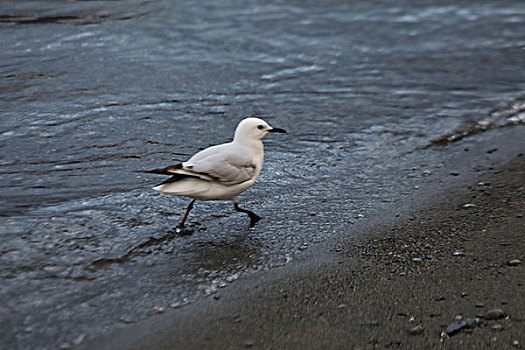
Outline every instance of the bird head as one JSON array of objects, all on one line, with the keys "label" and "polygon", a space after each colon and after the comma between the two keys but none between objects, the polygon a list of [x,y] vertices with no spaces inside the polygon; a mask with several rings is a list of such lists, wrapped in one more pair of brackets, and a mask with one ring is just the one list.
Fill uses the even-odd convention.
[{"label": "bird head", "polygon": [[263,120],[255,117],[251,117],[243,120],[238,124],[235,134],[234,141],[242,142],[242,140],[260,140],[269,133],[286,133],[285,129],[274,128],[269,125]]}]

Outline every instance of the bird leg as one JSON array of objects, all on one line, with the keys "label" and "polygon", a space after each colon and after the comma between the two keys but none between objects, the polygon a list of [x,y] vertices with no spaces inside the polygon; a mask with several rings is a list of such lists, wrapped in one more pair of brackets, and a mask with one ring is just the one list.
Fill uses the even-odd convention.
[{"label": "bird leg", "polygon": [[190,211],[192,210],[195,199],[193,199],[190,203],[188,207],[182,220],[178,226],[178,229],[181,230],[184,228],[184,223],[188,216]]},{"label": "bird leg", "polygon": [[262,218],[250,210],[248,210],[244,209],[239,207],[237,201],[234,200],[234,207],[236,211],[246,213],[250,218],[250,227],[252,227]]}]

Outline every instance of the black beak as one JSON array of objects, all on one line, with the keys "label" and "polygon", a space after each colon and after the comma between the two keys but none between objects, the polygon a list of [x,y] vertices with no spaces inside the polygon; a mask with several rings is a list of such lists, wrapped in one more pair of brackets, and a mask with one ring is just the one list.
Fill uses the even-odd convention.
[{"label": "black beak", "polygon": [[279,128],[273,128],[267,131],[270,132],[283,133],[287,133],[286,130]]}]

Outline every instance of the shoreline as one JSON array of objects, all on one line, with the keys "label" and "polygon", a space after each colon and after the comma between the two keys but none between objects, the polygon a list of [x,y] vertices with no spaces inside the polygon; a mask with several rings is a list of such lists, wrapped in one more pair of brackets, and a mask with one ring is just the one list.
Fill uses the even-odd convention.
[{"label": "shoreline", "polygon": [[[306,252],[284,267],[242,276],[239,280],[211,296],[189,305],[86,341],[81,347],[86,349],[123,348],[127,349],[168,348],[194,349],[291,348],[370,349],[379,348],[476,348],[525,349],[525,300],[518,295],[523,295],[525,277],[524,264],[508,265],[511,260],[525,260],[525,222],[522,213],[525,201],[525,156],[515,150],[524,148],[513,140],[498,136],[496,144],[487,136],[483,144],[501,149],[504,155],[487,161],[484,148],[464,166],[471,169],[469,175],[459,179],[444,191],[437,191],[430,185],[419,195],[378,210],[379,216],[351,226],[348,232],[322,243]],[[455,321],[482,318],[487,310],[501,308],[506,315],[501,319],[488,321],[480,327],[463,328],[451,337],[442,332]],[[463,147],[461,143],[447,149],[457,156]],[[519,135],[520,127],[516,127],[510,134]]]}]

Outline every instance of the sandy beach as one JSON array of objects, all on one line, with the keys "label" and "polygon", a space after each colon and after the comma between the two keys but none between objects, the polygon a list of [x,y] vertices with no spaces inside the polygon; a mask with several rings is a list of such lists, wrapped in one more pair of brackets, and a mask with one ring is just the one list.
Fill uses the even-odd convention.
[{"label": "sandy beach", "polygon": [[[447,148],[454,155],[448,159],[449,165],[463,166],[462,175],[451,173],[452,180],[437,186],[429,184],[420,195],[381,209],[377,216],[359,224],[349,226],[349,232],[313,248],[285,267],[247,275],[218,293],[189,306],[174,310],[88,341],[82,347],[90,349],[241,349],[245,348],[268,349],[370,349],[393,348],[418,349],[520,349],[525,347],[524,250],[525,244],[523,211],[525,198],[525,156],[519,150],[524,145],[517,137],[524,128],[519,126],[506,131],[495,132],[477,143],[477,150],[470,150],[470,157],[459,157],[471,141]],[[359,240],[351,233],[358,231],[367,239]]]}]

